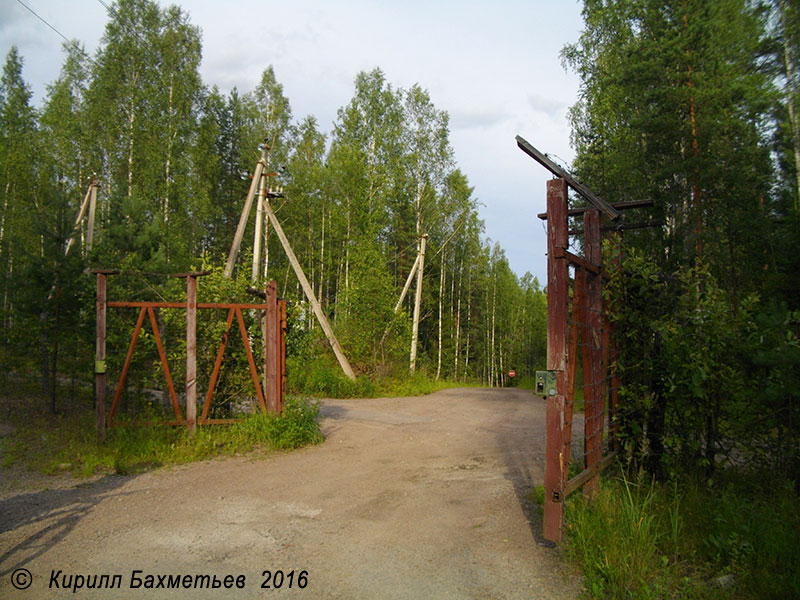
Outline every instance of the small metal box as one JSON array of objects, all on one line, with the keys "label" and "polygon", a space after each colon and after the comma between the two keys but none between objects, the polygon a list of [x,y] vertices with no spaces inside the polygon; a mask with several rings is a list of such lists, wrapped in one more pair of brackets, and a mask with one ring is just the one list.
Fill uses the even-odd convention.
[{"label": "small metal box", "polygon": [[535,376],[535,394],[546,398],[556,395],[556,371],[536,371]]}]

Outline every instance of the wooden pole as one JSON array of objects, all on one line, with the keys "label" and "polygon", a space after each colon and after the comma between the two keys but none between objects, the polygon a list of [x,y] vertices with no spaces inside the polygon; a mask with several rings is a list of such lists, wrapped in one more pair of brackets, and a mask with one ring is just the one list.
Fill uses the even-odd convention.
[{"label": "wooden pole", "polygon": [[79,226],[85,215],[91,195],[92,189],[94,185],[94,181],[92,181],[86,193],[81,205],[73,227],[72,235],[70,236],[64,253],[66,257],[69,253],[71,246],[74,242],[78,231]]},{"label": "wooden pole", "polygon": [[417,271],[417,281],[415,293],[415,301],[412,328],[412,335],[410,355],[410,372],[414,373],[416,366],[419,324],[421,308],[422,288],[426,244],[427,238],[427,234],[423,234],[420,240]]},{"label": "wooden pole", "polygon": [[255,225],[252,266],[251,273],[251,280],[254,284],[258,278],[260,269],[262,245],[264,220],[264,205],[266,201],[265,192],[265,178],[263,171],[260,178],[257,208],[257,219]]},{"label": "wooden pole", "polygon": [[545,473],[544,480],[545,490],[543,536],[556,543],[561,542],[564,516],[564,471],[569,468],[565,462],[563,441],[566,424],[565,409],[566,383],[565,379],[567,314],[569,299],[569,284],[568,259],[561,253],[557,253],[556,248],[566,250],[568,245],[567,196],[567,183],[563,178],[547,181],[547,201],[548,225],[547,232],[548,256],[547,302],[548,306],[547,369],[556,372],[556,394],[546,399],[546,424]]},{"label": "wooden pole", "polygon": [[190,435],[195,435],[197,420],[196,400],[197,396],[196,378],[197,318],[197,277],[208,274],[208,271],[202,271],[175,275],[180,278],[186,278],[187,284],[186,321],[187,325],[186,332],[186,419],[187,429]]},{"label": "wooden pole", "polygon": [[406,281],[403,289],[397,303],[394,308],[395,315],[399,311],[406,296],[410,288],[411,283],[420,263],[420,255],[418,254]]},{"label": "wooden pole", "polygon": [[264,391],[268,413],[280,414],[280,395],[279,391],[280,369],[279,352],[280,346],[278,304],[276,281],[271,281],[266,284],[266,298],[265,303],[267,307],[264,315],[265,333],[265,363],[264,368],[265,380]]},{"label": "wooden pole", "polygon": [[[394,308],[394,314],[398,313],[406,296],[419,264],[419,254],[418,254],[413,265],[397,303]],[[385,342],[386,338],[391,328],[393,321],[389,321],[381,339],[381,347]]]},{"label": "wooden pole", "polygon": [[258,161],[249,190],[246,200],[229,254],[224,272],[225,277],[231,278],[236,259],[237,259],[251,209],[254,196],[260,181],[262,173],[264,169],[263,152],[262,153],[262,159]]},{"label": "wooden pole", "polygon": [[86,244],[86,254],[90,254],[92,247],[95,222],[97,191],[98,186],[95,179],[93,181],[90,190],[90,199],[87,229]]},{"label": "wooden pole", "polygon": [[351,366],[338,342],[330,325],[304,273],[302,268],[293,251],[287,238],[268,201],[264,205],[269,221],[271,222],[305,294],[311,304],[312,308],[345,375],[352,380],[356,378]]}]

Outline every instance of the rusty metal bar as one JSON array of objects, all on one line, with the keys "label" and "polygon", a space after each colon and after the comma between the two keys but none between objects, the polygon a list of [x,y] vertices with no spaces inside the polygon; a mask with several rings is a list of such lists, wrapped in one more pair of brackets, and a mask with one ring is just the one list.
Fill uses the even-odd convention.
[{"label": "rusty metal bar", "polygon": [[[602,361],[602,326],[603,322],[602,281],[600,277],[589,275],[587,281],[586,326],[584,330],[584,359],[583,363],[585,412],[585,465],[589,469],[602,459],[603,406],[603,391],[600,383],[603,376],[601,369]],[[588,210],[584,216],[585,233],[584,250],[588,263],[595,266],[598,270],[602,267],[602,257],[600,223],[600,213],[596,210]],[[597,477],[588,479],[584,487],[584,495],[591,496],[597,489]]]},{"label": "rusty metal bar", "polygon": [[571,457],[572,423],[573,419],[575,386],[577,371],[579,339],[583,321],[585,317],[585,305],[586,301],[585,290],[586,273],[580,269],[575,272],[570,332],[567,360],[566,388],[565,426],[563,443],[564,463],[568,467],[562,471],[562,485],[566,485]]},{"label": "rusty metal bar", "polygon": [[[186,302],[139,302],[114,301],[108,302],[108,306],[115,308],[157,308],[186,309]],[[234,308],[260,310],[266,310],[266,304],[244,303],[196,303],[197,309],[229,309]]]},{"label": "rusty metal bar", "polygon": [[148,314],[153,331],[159,355],[161,361],[173,408],[174,413],[179,420],[183,419],[175,392],[171,375],[167,361],[155,315],[153,308],[147,308]]},{"label": "rusty metal bar", "polygon": [[569,297],[569,261],[556,258],[556,248],[568,248],[567,223],[567,182],[563,179],[547,181],[547,198],[548,226],[547,230],[548,256],[547,302],[548,306],[547,370],[556,371],[556,395],[547,397],[546,420],[544,530],[544,538],[559,543],[562,535],[564,512],[562,483],[567,466],[564,462],[563,443],[565,420],[565,400],[566,332]]},{"label": "rusty metal bar", "polygon": [[230,308],[228,314],[226,324],[226,328],[222,336],[222,338],[208,386],[201,417],[200,424],[204,425],[208,423],[207,415],[209,411],[211,399],[213,395],[221,367],[225,349],[227,344],[229,333],[232,325],[235,308]]},{"label": "rusty metal bar", "polygon": [[286,344],[287,320],[287,304],[285,300],[278,300],[279,324],[279,332],[280,336],[279,345],[279,412],[283,414],[285,407],[286,365]]},{"label": "rusty metal bar", "polygon": [[139,314],[132,338],[123,368],[115,393],[115,395],[108,418],[109,425],[112,425],[114,417],[123,388],[124,382],[127,376],[133,353],[141,329],[143,324],[145,314],[147,309],[143,307],[139,310]]},{"label": "rusty metal bar", "polygon": [[241,310],[242,309],[235,309],[241,335],[245,348],[252,377],[259,403],[262,412],[267,412],[267,408],[258,375],[250,345]]}]

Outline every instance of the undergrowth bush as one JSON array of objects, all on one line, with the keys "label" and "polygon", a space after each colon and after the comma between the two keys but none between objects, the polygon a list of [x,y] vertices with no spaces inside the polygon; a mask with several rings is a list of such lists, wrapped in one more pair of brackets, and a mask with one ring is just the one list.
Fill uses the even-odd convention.
[{"label": "undergrowth bush", "polygon": [[800,568],[795,557],[800,556],[800,498],[790,482],[771,482],[772,494],[765,497],[762,485],[754,484],[754,477],[730,472],[719,478],[724,483],[680,484],[659,484],[643,475],[632,482],[623,475],[604,478],[591,501],[586,501],[578,492],[568,500],[565,545],[567,555],[583,569],[589,595],[598,598],[800,598]]}]

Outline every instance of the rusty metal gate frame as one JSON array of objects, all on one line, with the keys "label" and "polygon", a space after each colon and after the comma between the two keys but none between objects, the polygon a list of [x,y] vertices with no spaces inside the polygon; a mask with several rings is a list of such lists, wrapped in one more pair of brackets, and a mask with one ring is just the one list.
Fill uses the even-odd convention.
[{"label": "rusty metal gate frame", "polygon": [[[208,272],[199,272],[174,275],[187,280],[187,300],[183,302],[142,302],[106,301],[106,280],[108,275],[117,274],[115,270],[95,269],[90,272],[97,274],[96,325],[95,406],[97,430],[102,439],[105,435],[105,427],[120,426],[114,419],[136,345],[147,314],[151,326],[176,419],[157,423],[169,425],[185,425],[192,433],[197,425],[233,424],[241,419],[209,419],[208,414],[220,372],[230,331],[235,317],[246,352],[250,372],[261,412],[281,414],[285,406],[286,301],[278,298],[275,281],[268,282],[262,303],[196,303],[196,279]],[[181,413],[155,314],[155,308],[182,309],[187,310],[187,416]],[[226,324],[218,350],[206,393],[200,418],[196,418],[196,309],[228,310]],[[106,315],[108,308],[139,308],[138,315],[107,420],[105,414],[106,351]],[[262,388],[241,310],[261,310],[262,331],[265,341],[264,387]]]},{"label": "rusty metal gate frame", "polygon": [[[624,225],[618,221],[622,210],[652,206],[649,200],[610,204],[597,196],[521,137],[516,136],[518,147],[550,171],[555,178],[547,182],[547,212],[537,215],[547,222],[547,361],[548,379],[555,379],[555,390],[546,396],[545,488],[543,534],[547,540],[561,542],[564,523],[564,503],[567,496],[582,487],[586,496],[591,496],[596,489],[599,473],[612,463],[618,452],[617,424],[612,420],[617,411],[619,379],[616,369],[616,353],[612,328],[603,304],[603,282],[609,278],[602,261],[602,230],[612,230],[610,238],[615,262],[620,258],[621,230],[654,226],[653,222]],[[583,366],[584,412],[584,459],[582,472],[569,479],[574,399],[579,358]],[[589,203],[587,207],[567,209],[568,187],[573,189]],[[569,252],[569,236],[583,234],[584,257]],[[568,230],[568,218],[583,215],[583,230]],[[604,455],[604,435],[606,414],[611,425],[608,434],[608,452]],[[619,224],[601,229],[601,213]],[[574,280],[570,304],[570,267],[574,267]]]}]

